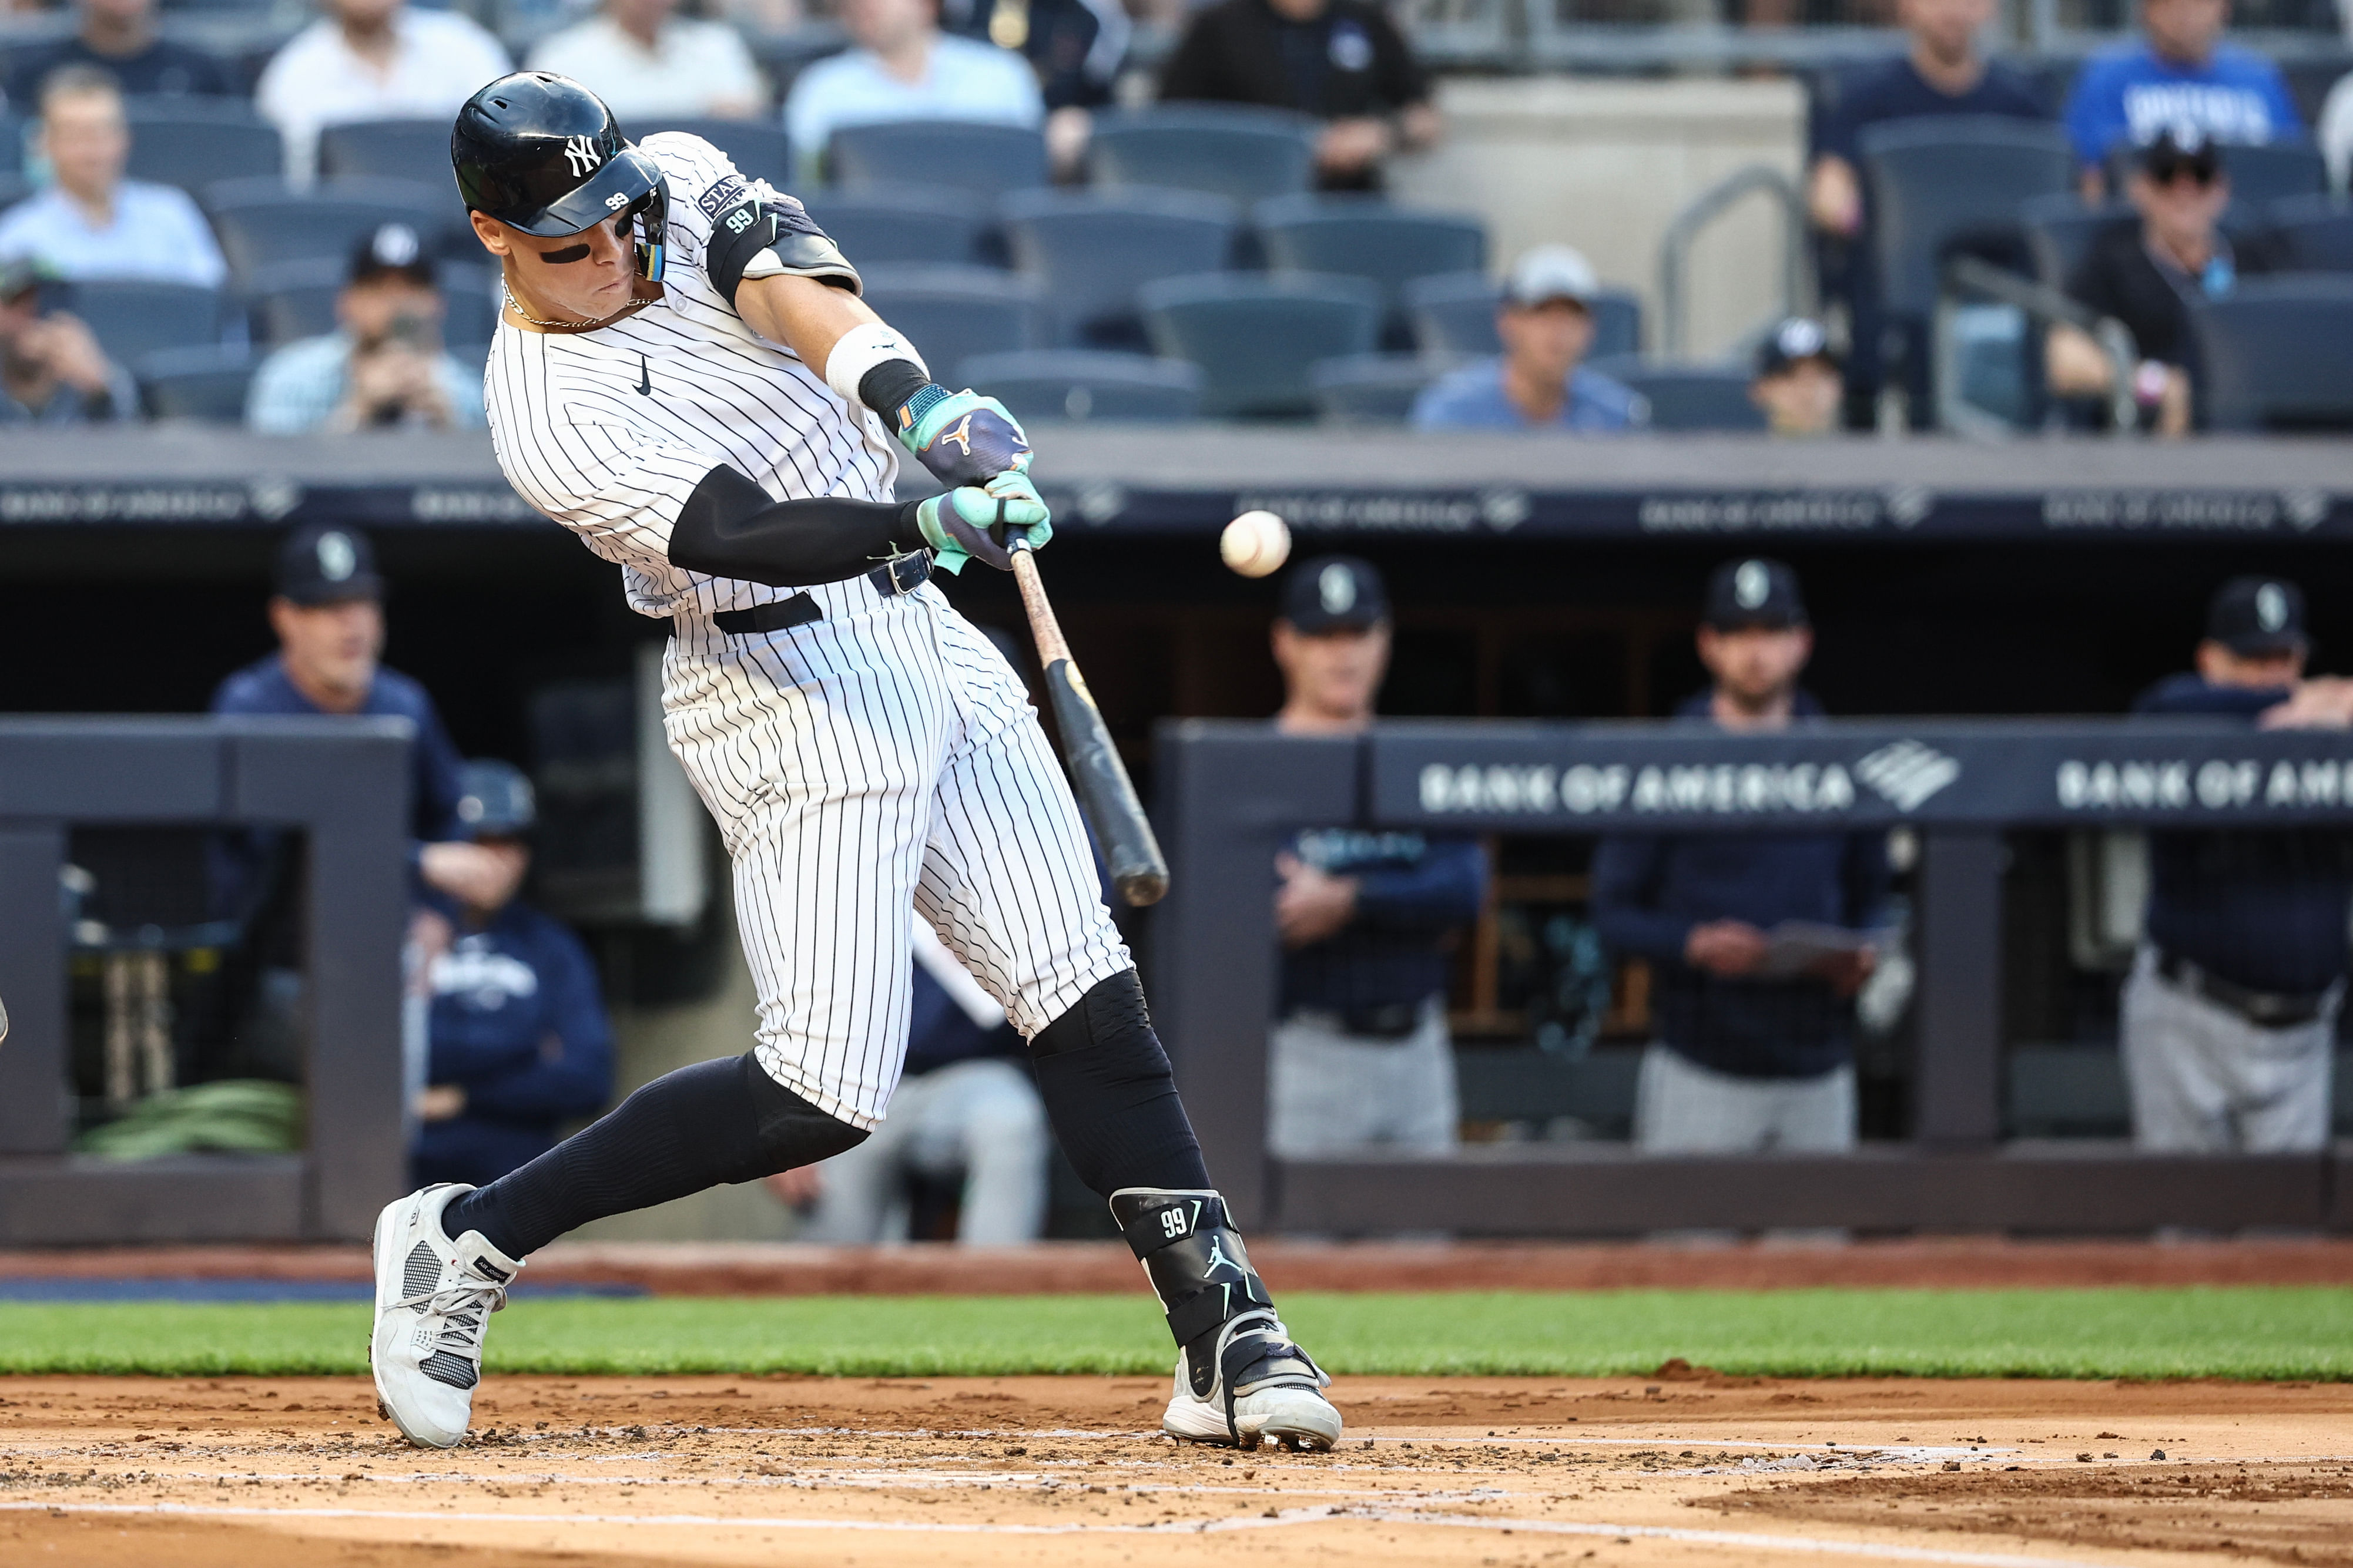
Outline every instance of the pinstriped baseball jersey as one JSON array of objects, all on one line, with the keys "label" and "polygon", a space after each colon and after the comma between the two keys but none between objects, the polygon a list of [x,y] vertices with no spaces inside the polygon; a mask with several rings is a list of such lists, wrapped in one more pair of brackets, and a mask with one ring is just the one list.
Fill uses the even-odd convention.
[{"label": "pinstriped baseball jersey", "polygon": [[664,668],[665,733],[730,847],[741,935],[759,995],[755,1052],[771,1077],[828,1112],[865,1128],[881,1121],[903,1060],[909,1008],[912,918],[923,918],[1026,1036],[1036,1033],[1132,961],[1101,900],[1092,856],[1068,786],[1010,667],[934,585],[892,595],[862,577],[806,589],[821,618],[768,635],[723,634],[711,616],[791,596],[794,591],[678,570],[666,554],[680,507],[712,468],[728,463],[778,500],[823,495],[891,500],[897,450],[871,410],[846,407],[797,356],[754,335],[708,284],[702,261],[711,223],[743,184],[723,157],[698,138],[665,132],[640,143],[670,179],[669,251],[662,300],[594,331],[543,335],[501,323],[486,377],[491,429],[503,469],[518,492],[622,568],[632,607],[675,623]]}]

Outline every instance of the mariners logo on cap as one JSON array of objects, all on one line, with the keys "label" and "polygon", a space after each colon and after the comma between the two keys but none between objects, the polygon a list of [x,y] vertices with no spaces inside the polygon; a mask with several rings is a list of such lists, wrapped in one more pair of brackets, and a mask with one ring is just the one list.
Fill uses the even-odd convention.
[{"label": "mariners logo on cap", "polygon": [[2255,595],[2255,607],[2258,623],[2262,630],[2267,633],[2276,633],[2285,626],[2288,617],[2288,605],[2286,596],[2280,585],[2274,583],[2263,583]]},{"label": "mariners logo on cap", "polygon": [[1355,607],[1357,598],[1357,588],[1354,574],[1347,565],[1336,562],[1325,566],[1319,574],[1317,584],[1320,603],[1325,613],[1335,616],[1345,615]]},{"label": "mariners logo on cap", "polygon": [[375,233],[372,242],[372,251],[375,261],[387,268],[405,268],[414,264],[421,251],[421,243],[416,229],[405,223],[390,223],[381,226]]},{"label": "mariners logo on cap", "polygon": [[315,546],[320,574],[330,583],[340,583],[347,580],[354,574],[358,563],[357,552],[350,537],[343,533],[332,531],[321,534]]},{"label": "mariners logo on cap", "polygon": [[1733,586],[1736,603],[1743,609],[1754,610],[1762,606],[1769,596],[1771,583],[1770,571],[1762,561],[1751,560],[1743,563],[1736,571]]}]

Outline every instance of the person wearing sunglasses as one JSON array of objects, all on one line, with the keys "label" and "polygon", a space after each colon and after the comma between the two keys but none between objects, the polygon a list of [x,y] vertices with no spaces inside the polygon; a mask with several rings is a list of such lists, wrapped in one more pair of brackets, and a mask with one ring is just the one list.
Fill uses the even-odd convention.
[{"label": "person wearing sunglasses", "polygon": [[2105,397],[2117,374],[2128,374],[2146,426],[2168,437],[2184,434],[2192,426],[2198,369],[2189,313],[2194,300],[2227,296],[2242,274],[2273,270],[2276,260],[2268,245],[2247,236],[2233,241],[2219,226],[2232,192],[2223,151],[2194,125],[2168,126],[2137,151],[2126,179],[2125,192],[2138,215],[2096,235],[2067,281],[2067,294],[2098,314],[2119,321],[2131,333],[2139,356],[2137,365],[2119,369],[2089,333],[2065,324],[2054,324],[2046,342],[2047,369],[2051,390],[2063,396]]},{"label": "person wearing sunglasses", "polygon": [[2306,135],[2304,121],[2277,65],[2264,55],[2225,40],[2232,0],[2139,0],[2140,35],[2094,52],[2078,75],[2063,116],[2081,169],[2080,184],[2086,200],[2099,201],[2111,193],[2110,170],[2121,163],[2128,179],[2130,162],[2117,153],[2150,143],[2167,125],[2191,124],[2208,140],[2232,146],[2296,140]]}]

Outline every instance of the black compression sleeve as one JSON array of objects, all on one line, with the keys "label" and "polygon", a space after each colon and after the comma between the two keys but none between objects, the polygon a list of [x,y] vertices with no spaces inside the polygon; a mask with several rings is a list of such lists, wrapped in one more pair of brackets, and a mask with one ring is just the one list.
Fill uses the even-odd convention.
[{"label": "black compression sleeve", "polygon": [[896,426],[900,421],[900,411],[931,383],[923,372],[909,360],[889,360],[874,366],[861,377],[858,389],[860,401]]},{"label": "black compression sleeve", "polygon": [[828,497],[774,501],[756,484],[727,465],[710,469],[683,505],[667,549],[670,563],[684,569],[782,587],[797,587],[847,580],[871,569],[878,561],[923,544],[913,503],[872,502]]}]

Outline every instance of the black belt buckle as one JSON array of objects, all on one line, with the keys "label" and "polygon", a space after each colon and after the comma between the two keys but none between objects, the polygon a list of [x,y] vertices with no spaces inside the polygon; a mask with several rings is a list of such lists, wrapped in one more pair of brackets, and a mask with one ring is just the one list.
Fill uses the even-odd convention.
[{"label": "black belt buckle", "polygon": [[933,558],[928,552],[919,551],[892,558],[870,572],[867,575],[878,593],[889,598],[913,593],[925,583],[931,574]]},{"label": "black belt buckle", "polygon": [[724,634],[738,636],[765,635],[791,628],[824,618],[822,612],[810,595],[803,591],[786,599],[739,610],[718,612],[712,616],[712,624]]}]

